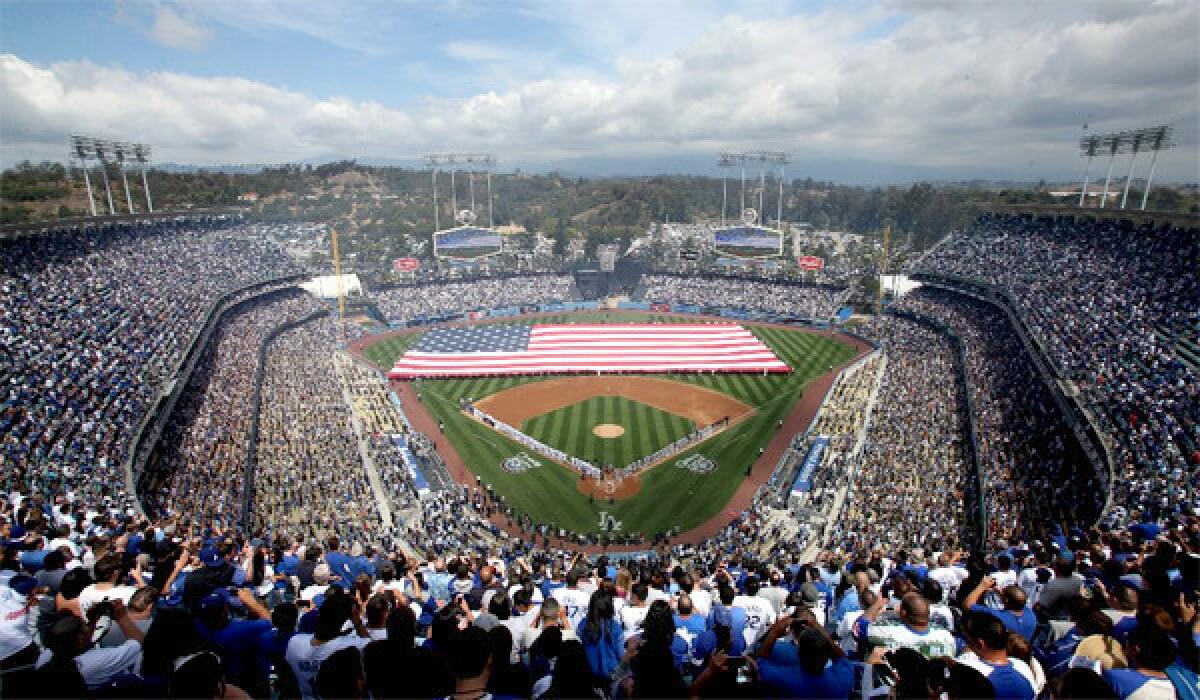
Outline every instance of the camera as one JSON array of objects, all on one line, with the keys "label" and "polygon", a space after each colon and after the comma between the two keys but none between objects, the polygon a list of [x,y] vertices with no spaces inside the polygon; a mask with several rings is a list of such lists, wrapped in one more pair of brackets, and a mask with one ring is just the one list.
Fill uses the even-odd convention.
[{"label": "camera", "polygon": [[113,618],[113,603],[107,599],[93,604],[89,610],[89,616],[94,620],[104,617]]}]

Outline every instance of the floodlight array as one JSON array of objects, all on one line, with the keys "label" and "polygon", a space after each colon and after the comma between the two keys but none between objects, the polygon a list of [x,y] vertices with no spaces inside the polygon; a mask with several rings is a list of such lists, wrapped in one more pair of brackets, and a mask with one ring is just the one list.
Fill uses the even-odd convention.
[{"label": "floodlight array", "polygon": [[126,162],[137,162],[141,171],[146,199],[147,211],[153,212],[153,205],[146,175],[146,165],[150,160],[153,149],[147,144],[122,141],[79,135],[70,135],[68,139],[68,160],[78,160],[81,164],[87,189],[92,216],[97,214],[92,194],[88,163],[93,160],[100,165],[104,183],[110,214],[115,215],[116,209],[113,203],[111,187],[108,178],[108,165],[116,164],[122,176],[129,214],[134,213],[125,167]]},{"label": "floodlight array", "polygon": [[[791,155],[785,152],[764,150],[736,151],[724,151],[719,154],[717,164],[721,168],[741,166],[741,208],[744,216],[747,210],[745,199],[746,163],[758,163],[760,171],[759,210],[755,213],[761,217],[766,185],[766,169],[768,164],[779,166],[779,194],[777,204],[777,223],[781,221],[782,217],[784,167],[791,162]],[[723,173],[722,180],[722,213],[721,224],[723,228],[726,224],[727,192],[727,182]]]},{"label": "floodlight array", "polygon": [[1153,180],[1158,153],[1175,145],[1171,140],[1173,127],[1169,125],[1161,125],[1152,127],[1099,134],[1090,134],[1081,138],[1079,144],[1081,155],[1087,158],[1084,180],[1079,200],[1079,206],[1083,206],[1086,198],[1092,158],[1099,154],[1106,154],[1110,158],[1100,208],[1106,207],[1115,155],[1126,153],[1131,153],[1129,172],[1126,178],[1120,206],[1121,210],[1125,208],[1138,152],[1149,150],[1153,152],[1149,175],[1147,177],[1141,208],[1145,210],[1151,185]]},{"label": "floodlight array", "polygon": [[440,226],[440,218],[437,200],[437,175],[440,168],[450,166],[452,206],[452,213],[457,219],[460,214],[457,208],[457,191],[455,185],[455,174],[459,166],[468,171],[470,187],[470,214],[475,217],[474,175],[477,170],[484,170],[487,181],[488,213],[489,229],[494,225],[493,206],[490,183],[490,168],[496,164],[496,157],[490,153],[457,153],[444,152],[427,154],[422,158],[424,164],[432,170],[435,232]]}]

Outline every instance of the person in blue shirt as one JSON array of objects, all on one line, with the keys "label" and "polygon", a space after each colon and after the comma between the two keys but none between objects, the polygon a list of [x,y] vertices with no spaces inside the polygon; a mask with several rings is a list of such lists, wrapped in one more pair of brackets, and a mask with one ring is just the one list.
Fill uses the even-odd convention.
[{"label": "person in blue shirt", "polygon": [[294,603],[286,602],[275,605],[271,617],[271,629],[262,630],[258,640],[255,660],[257,685],[252,687],[257,690],[254,697],[265,697],[270,695],[270,677],[272,669],[281,676],[290,676],[291,672],[286,660],[286,652],[288,643],[295,632],[298,616],[298,608]]},{"label": "person in blue shirt", "polygon": [[714,612],[710,619],[712,625],[693,640],[692,645],[692,656],[695,661],[701,664],[706,664],[714,653],[718,651],[730,656],[739,656],[745,653],[745,642],[743,634],[734,632],[731,626],[732,621],[731,609],[724,606],[714,606]]},{"label": "person in blue shirt", "polygon": [[1172,681],[1166,671],[1175,660],[1175,649],[1170,635],[1152,624],[1141,624],[1131,633],[1126,649],[1129,660],[1129,668],[1104,671],[1104,677],[1122,699],[1161,698],[1179,697]]},{"label": "person in blue shirt", "polygon": [[985,676],[993,687],[996,699],[1031,700],[1036,696],[1034,674],[1028,665],[1019,659],[1009,657],[1007,650],[1010,632],[997,617],[986,612],[968,611],[963,617],[963,627],[969,651],[957,657],[959,663],[973,668]]},{"label": "person in blue shirt", "polygon": [[718,600],[714,602],[709,614],[707,626],[710,630],[718,624],[718,608],[727,613],[728,625],[737,635],[743,635],[746,623],[746,609],[731,606],[736,595],[732,588],[727,585],[721,585],[718,589]]},{"label": "person in blue shirt", "polygon": [[980,582],[964,599],[963,609],[989,613],[1000,619],[1007,629],[1021,636],[1027,641],[1032,641],[1038,622],[1035,612],[1027,603],[1027,594],[1020,586],[1012,585],[1005,587],[1000,593],[1003,609],[997,609],[978,604],[984,595],[996,587],[996,580],[990,576],[985,576]]},{"label": "person in blue shirt", "polygon": [[272,628],[270,614],[253,596],[247,588],[238,589],[239,598],[247,610],[258,619],[251,620],[233,619],[230,615],[230,594],[223,588],[214,591],[199,601],[196,627],[201,637],[218,649],[222,659],[222,665],[230,679],[241,687],[254,687],[255,677],[255,660],[258,655],[260,638]]},{"label": "person in blue shirt", "polygon": [[676,603],[676,611],[674,618],[677,629],[686,630],[689,635],[694,638],[707,630],[707,618],[695,610],[690,597],[687,593],[680,593]]},{"label": "person in blue shirt", "polygon": [[848,613],[862,610],[859,598],[861,589],[856,585],[850,585],[842,594],[836,605],[831,622],[835,625],[839,623]]},{"label": "person in blue shirt", "polygon": [[1163,527],[1149,518],[1140,518],[1140,522],[1137,522],[1127,528],[1130,533],[1133,534],[1138,541],[1153,541],[1161,531]]},{"label": "person in blue shirt", "polygon": [[[796,619],[794,627],[792,618],[785,616],[774,624],[756,653],[755,667],[767,697],[812,698],[848,698],[854,685],[854,667],[824,629],[810,616]],[[774,654],[775,646],[789,628],[793,626],[795,655],[788,653]]]},{"label": "person in blue shirt", "polygon": [[616,618],[612,597],[606,591],[599,591],[591,596],[587,613],[579,623],[576,634],[583,646],[595,681],[603,686],[608,684],[621,661],[624,650],[624,630]]}]

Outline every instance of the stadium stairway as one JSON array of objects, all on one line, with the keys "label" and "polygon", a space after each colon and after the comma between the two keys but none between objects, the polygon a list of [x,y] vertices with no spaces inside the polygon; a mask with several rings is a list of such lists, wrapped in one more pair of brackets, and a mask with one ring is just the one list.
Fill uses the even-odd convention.
[{"label": "stadium stairway", "polygon": [[1191,367],[1194,372],[1200,373],[1200,342],[1200,338],[1185,338],[1180,338],[1174,349],[1177,357],[1183,362]]},{"label": "stadium stairway", "polygon": [[1170,348],[1171,352],[1182,362],[1187,365],[1196,373],[1200,373],[1200,333],[1175,337],[1160,327],[1155,329],[1155,334],[1162,343]]},{"label": "stadium stairway", "polygon": [[335,365],[342,391],[343,399],[352,427],[357,439],[357,445],[362,465],[368,478],[368,482],[376,502],[376,506],[386,530],[391,530],[394,525],[393,514],[381,479],[368,450],[364,433],[344,372],[344,364],[353,362],[353,359],[345,355],[344,351],[338,350],[338,361]]}]

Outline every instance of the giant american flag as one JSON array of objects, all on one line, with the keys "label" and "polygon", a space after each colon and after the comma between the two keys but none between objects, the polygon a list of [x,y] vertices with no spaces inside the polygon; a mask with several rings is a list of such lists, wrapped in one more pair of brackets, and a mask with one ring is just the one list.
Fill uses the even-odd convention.
[{"label": "giant american flag", "polygon": [[533,374],[697,372],[786,373],[791,369],[752,333],[738,324],[717,323],[709,324],[549,324],[487,325],[430,330],[396,362],[388,377],[396,380],[424,377],[456,377]]}]

